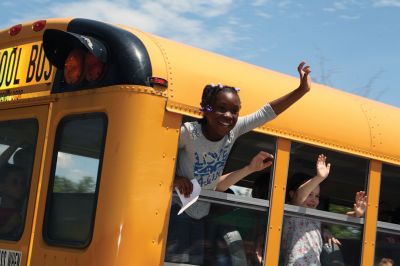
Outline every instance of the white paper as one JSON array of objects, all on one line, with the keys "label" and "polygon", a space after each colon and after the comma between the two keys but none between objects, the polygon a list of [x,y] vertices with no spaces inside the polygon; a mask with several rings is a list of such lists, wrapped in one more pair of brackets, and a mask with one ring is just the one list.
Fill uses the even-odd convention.
[{"label": "white paper", "polygon": [[184,195],[180,193],[178,189],[175,186],[175,189],[182,203],[182,207],[178,213],[179,216],[182,213],[189,207],[194,203],[196,202],[199,197],[201,190],[201,188],[197,180],[195,178],[191,180],[191,181],[193,185],[193,190],[189,197],[185,197]]}]

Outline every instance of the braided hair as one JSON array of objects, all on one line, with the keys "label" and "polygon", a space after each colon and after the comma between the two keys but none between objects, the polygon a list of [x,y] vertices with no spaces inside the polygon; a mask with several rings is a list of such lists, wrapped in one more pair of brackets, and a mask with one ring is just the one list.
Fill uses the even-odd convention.
[{"label": "braided hair", "polygon": [[200,110],[203,111],[212,111],[214,107],[215,101],[218,94],[222,92],[229,92],[234,94],[238,96],[239,101],[240,103],[240,97],[239,99],[238,93],[239,89],[234,87],[224,85],[220,84],[217,85],[211,84],[204,86],[202,97],[202,100],[200,104],[201,108]]}]

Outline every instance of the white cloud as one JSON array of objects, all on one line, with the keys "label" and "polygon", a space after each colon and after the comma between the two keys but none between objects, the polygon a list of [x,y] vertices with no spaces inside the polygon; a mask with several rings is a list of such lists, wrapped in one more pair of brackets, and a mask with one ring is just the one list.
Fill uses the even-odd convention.
[{"label": "white cloud", "polygon": [[58,153],[57,164],[57,168],[63,168],[61,169],[69,168],[71,166],[73,159],[71,154],[63,153],[64,152],[60,152]]},{"label": "white cloud", "polygon": [[340,11],[349,10],[353,8],[357,8],[357,9],[365,7],[366,3],[366,1],[352,0],[339,0],[341,1],[336,1],[334,2],[328,7],[323,8],[323,11],[329,12],[333,12]]},{"label": "white cloud", "polygon": [[133,4],[128,1],[77,1],[65,3],[58,3],[48,4],[48,10],[42,10],[42,14],[48,14],[41,17],[77,17],[93,19],[111,23],[116,23],[136,28],[143,31],[159,35],[192,45],[211,50],[216,50],[230,44],[237,42],[238,38],[233,30],[234,26],[230,23],[226,23],[212,28],[207,26],[207,22],[220,16],[228,14],[233,5],[233,0],[213,0],[209,1],[203,0],[188,1],[184,0],[166,0],[154,1],[142,0]]},{"label": "white cloud", "polygon": [[253,6],[261,6],[266,4],[271,1],[269,0],[254,0],[252,3]]},{"label": "white cloud", "polygon": [[360,17],[359,15],[355,16],[344,15],[340,15],[339,18],[347,20],[356,20],[360,18]]},{"label": "white cloud", "polygon": [[280,2],[276,5],[280,8],[288,8],[293,4],[291,0],[284,0],[282,1],[278,1]]},{"label": "white cloud", "polygon": [[400,7],[400,0],[374,0],[373,2],[373,6],[380,7]]},{"label": "white cloud", "polygon": [[257,14],[257,15],[263,18],[269,19],[273,18],[273,14],[272,16],[271,14],[266,12],[259,11],[255,13]]}]

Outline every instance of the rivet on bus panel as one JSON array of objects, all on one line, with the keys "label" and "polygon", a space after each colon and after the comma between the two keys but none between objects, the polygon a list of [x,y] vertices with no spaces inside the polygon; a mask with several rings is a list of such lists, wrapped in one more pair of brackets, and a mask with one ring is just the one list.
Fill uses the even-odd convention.
[{"label": "rivet on bus panel", "polygon": [[166,156],[166,154],[164,152],[162,156],[163,156],[164,159]]}]

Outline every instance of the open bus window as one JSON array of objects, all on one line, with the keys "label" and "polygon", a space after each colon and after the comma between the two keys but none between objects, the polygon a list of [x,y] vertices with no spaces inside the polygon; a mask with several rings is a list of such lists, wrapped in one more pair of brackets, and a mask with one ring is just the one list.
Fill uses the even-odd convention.
[{"label": "open bus window", "polygon": [[383,258],[387,258],[393,260],[396,265],[400,264],[400,198],[398,190],[400,186],[400,167],[384,164],[382,168],[380,192],[379,204],[378,221],[376,242],[375,259],[378,263]]},{"label": "open bus window", "polygon": [[[356,193],[360,191],[365,191],[367,182],[368,170],[368,161],[361,158],[299,143],[292,143],[288,175],[286,198],[286,204],[292,204],[292,198],[297,188],[305,182],[316,175],[316,163],[319,155],[324,154],[327,158],[327,163],[331,164],[330,172],[327,178],[316,188],[309,195],[316,194],[315,198],[308,200],[301,206],[289,205],[285,206],[285,216],[283,222],[280,263],[296,262],[315,263],[319,264],[321,259],[331,263],[335,260],[341,263],[336,265],[359,265],[359,259],[361,252],[363,224],[363,219],[346,216],[347,212],[352,211]],[[342,245],[332,246],[328,251],[325,245],[331,236],[340,241]]]},{"label": "open bus window", "polygon": [[[165,257],[166,265],[178,265],[170,263],[185,263],[207,265],[262,265],[268,221],[271,176],[273,169],[271,167],[247,176],[224,192],[208,191],[202,191],[202,196],[198,199],[199,203],[204,204],[210,207],[208,214],[202,218],[198,229],[190,231],[191,226],[191,220],[176,219],[179,208],[173,203],[170,218],[170,226]],[[275,156],[276,138],[255,132],[249,132],[238,138],[233,146],[224,169],[223,174],[237,170],[249,164],[253,157],[261,151],[265,151]],[[191,242],[191,236],[197,239],[197,234],[201,236],[201,240],[194,243]],[[191,117],[184,117],[184,122],[193,121]],[[196,260],[197,257],[201,258],[197,264]]]},{"label": "open bus window", "polygon": [[103,154],[105,133],[106,133],[106,117],[102,114],[89,114],[87,115],[67,117],[61,121],[57,130],[55,147],[53,157],[53,164],[45,216],[44,237],[46,241],[52,244],[76,247],[83,247],[89,244],[92,233],[95,214],[100,174],[101,164]]},{"label": "open bus window", "polygon": [[0,122],[0,239],[16,241],[20,239],[23,232],[25,222],[33,164],[34,160],[34,152],[37,139],[38,128],[37,121],[33,119],[19,120]]},{"label": "open bus window", "polygon": [[[265,151],[271,154],[275,157],[276,140],[274,137],[254,132],[250,132],[238,138],[234,145],[228,158],[227,163],[224,169],[224,174],[237,170],[249,164],[253,157],[261,151]],[[259,172],[256,172],[247,176],[230,188],[234,191],[236,196],[237,195],[259,198],[269,200],[270,198],[270,185],[273,172],[273,165]]]}]

